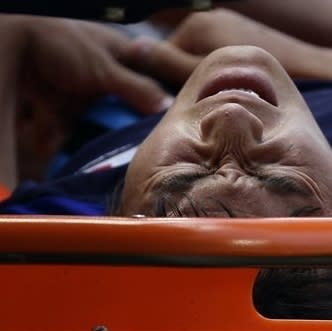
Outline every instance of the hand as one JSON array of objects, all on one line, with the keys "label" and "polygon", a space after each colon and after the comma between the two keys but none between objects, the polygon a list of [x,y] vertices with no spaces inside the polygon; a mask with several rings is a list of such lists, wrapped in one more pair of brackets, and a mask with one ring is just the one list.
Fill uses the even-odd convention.
[{"label": "hand", "polygon": [[72,105],[74,99],[74,104],[80,105],[83,101],[99,94],[116,94],[140,111],[147,114],[157,112],[162,109],[167,96],[157,83],[151,79],[128,69],[122,62],[123,54],[130,40],[119,32],[102,25],[92,23],[72,20],[32,17],[23,18],[27,40],[24,61],[21,65],[24,74],[23,87],[24,94],[32,102],[42,103],[44,107],[50,106],[54,108]]},{"label": "hand", "polygon": [[[102,25],[74,20],[47,18],[29,16],[0,14],[0,138],[0,182],[14,188],[16,179],[16,156],[15,140],[18,141],[21,156],[26,155],[25,161],[32,160],[35,169],[39,158],[48,159],[63,140],[66,129],[63,125],[84,106],[93,98],[103,94],[116,94],[140,111],[147,114],[160,111],[169,100],[166,94],[156,82],[127,68],[121,56],[129,45],[129,39],[120,33]],[[23,162],[18,166],[27,168],[27,162]],[[21,109],[33,110],[27,112]],[[15,120],[17,126],[15,131]]]},{"label": "hand", "polygon": [[[220,10],[191,14],[184,19],[165,42],[161,43],[149,38],[139,38],[133,41],[130,52],[126,54],[130,60],[131,65],[141,70],[172,83],[183,84],[200,61],[204,57],[215,49],[225,46],[246,43],[254,36],[256,31],[247,31],[247,26],[242,27],[243,21],[247,21],[241,16],[228,10]],[[255,22],[250,23],[256,28]]]},{"label": "hand", "polygon": [[173,83],[183,83],[202,58],[211,52],[221,47],[235,45],[251,45],[263,48],[277,58],[291,76],[297,78],[330,79],[332,75],[332,70],[329,70],[332,57],[332,51],[328,49],[323,49],[296,39],[281,32],[273,29],[230,10],[224,9],[217,9],[212,11],[196,13],[189,16],[179,25],[166,42],[162,44],[154,43],[150,40],[134,40],[132,56],[134,62],[152,73]]},{"label": "hand", "polygon": [[189,76],[200,60],[211,52],[221,47],[232,45],[248,44],[268,46],[268,40],[264,40],[264,31],[265,27],[232,11],[223,9],[219,9],[214,11],[194,13],[188,16],[178,26],[169,37],[167,41],[160,43],[149,38],[139,38],[132,43],[131,52],[128,56],[131,60],[131,64],[136,68],[142,69],[159,78],[164,79],[172,83],[183,84]]},{"label": "hand", "polygon": [[127,62],[132,67],[138,70],[167,83],[170,83],[180,88],[200,62],[203,57],[191,54],[185,51],[168,41],[161,41],[143,36],[133,40],[130,46],[127,50],[125,56]]}]

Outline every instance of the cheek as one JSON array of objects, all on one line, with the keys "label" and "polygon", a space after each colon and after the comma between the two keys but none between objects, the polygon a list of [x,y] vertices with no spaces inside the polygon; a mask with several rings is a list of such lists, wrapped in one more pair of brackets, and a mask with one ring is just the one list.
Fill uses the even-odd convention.
[{"label": "cheek", "polygon": [[[156,166],[167,166],[185,162],[186,163],[200,163],[200,157],[199,140],[189,131],[194,129],[190,126],[179,125],[177,128],[176,124],[169,128],[169,130],[164,130],[150,138],[148,148],[146,148],[146,159],[150,158],[151,163]],[[195,133],[197,137],[197,132],[195,132]]]},{"label": "cheek", "polygon": [[301,164],[308,167],[309,170],[318,167],[323,166],[327,160],[331,160],[332,155],[330,146],[322,135],[320,135],[320,132],[316,133],[314,127],[310,132],[310,127],[309,129],[301,131],[298,129],[292,131],[292,135],[289,136],[291,147],[289,151],[289,155],[293,156],[293,159],[298,161]]}]

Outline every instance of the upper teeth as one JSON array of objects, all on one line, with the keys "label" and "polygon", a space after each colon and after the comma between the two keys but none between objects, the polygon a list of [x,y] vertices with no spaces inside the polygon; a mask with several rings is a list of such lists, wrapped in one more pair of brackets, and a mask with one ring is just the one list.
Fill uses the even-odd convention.
[{"label": "upper teeth", "polygon": [[220,90],[217,94],[230,91],[240,91],[251,94],[252,95],[258,98],[260,98],[260,97],[257,93],[250,89],[240,88],[229,88],[231,89],[226,89]]}]

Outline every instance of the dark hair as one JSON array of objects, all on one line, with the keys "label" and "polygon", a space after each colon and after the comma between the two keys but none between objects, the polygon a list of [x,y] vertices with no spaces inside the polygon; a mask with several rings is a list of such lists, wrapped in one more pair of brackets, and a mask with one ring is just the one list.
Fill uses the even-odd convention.
[{"label": "dark hair", "polygon": [[253,291],[253,298],[254,304],[258,312],[264,316],[269,318],[292,319],[332,319],[332,268],[316,268],[286,268],[262,269],[259,273],[256,279]]},{"label": "dark hair", "polygon": [[106,215],[111,216],[121,216],[121,210],[120,212],[121,206],[121,201],[122,193],[124,185],[124,178],[120,178],[122,179],[118,180],[115,186],[112,190],[107,196],[106,205]]},{"label": "dark hair", "polygon": [[[283,319],[332,319],[332,268],[319,268],[310,267],[306,268],[269,268],[263,269],[259,272],[254,285],[253,292],[253,300],[255,307],[260,314],[268,318]],[[179,217],[184,216],[175,202],[167,196],[162,196],[158,201],[151,216],[158,217],[167,216],[169,210],[173,216]],[[121,197],[124,184],[124,179],[118,181],[116,186],[109,195],[108,200],[108,215],[121,216]],[[207,216],[204,210],[201,206],[196,206],[190,198],[186,197],[190,201],[194,217]],[[232,217],[231,212],[220,202],[219,202],[224,210]]]}]

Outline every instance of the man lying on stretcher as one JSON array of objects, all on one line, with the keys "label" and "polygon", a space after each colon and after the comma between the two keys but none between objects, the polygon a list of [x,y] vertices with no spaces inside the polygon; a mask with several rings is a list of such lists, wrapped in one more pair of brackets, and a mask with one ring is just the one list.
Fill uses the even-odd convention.
[{"label": "man lying on stretcher", "polygon": [[[215,51],[196,67],[206,53],[221,46],[247,43],[263,47],[273,53],[293,77],[332,79],[331,65],[332,51],[302,42],[261,25],[227,10],[218,10],[208,13],[191,15],[170,37],[168,42],[158,42],[147,39],[132,40],[115,30],[85,22],[18,16],[2,16],[0,31],[2,36],[1,59],[1,141],[1,182],[12,188],[15,181],[15,136],[23,143],[22,120],[17,109],[21,99],[47,114],[67,115],[70,110],[75,115],[79,106],[104,93],[116,94],[145,113],[154,113],[166,106],[170,99],[155,80],[126,67],[144,69],[160,79],[179,85],[194,71],[183,87],[172,107],[163,118],[163,113],[150,117],[123,131],[108,135],[79,152],[59,173],[54,180],[39,184],[29,182],[20,186],[11,198],[2,204],[1,213],[40,213],[101,215],[111,211],[117,214],[177,215],[196,216],[202,215],[221,216],[273,216],[330,215],[330,148],[299,93],[283,68],[271,55],[261,49],[245,46],[228,47]],[[324,125],[329,114],[328,106],[330,99],[329,82],[303,83],[298,84],[318,120]],[[138,147],[155,125],[156,128],[141,146],[129,168],[122,194],[121,187],[128,163]],[[38,141],[52,142],[54,137],[43,131]],[[40,111],[35,123],[40,126],[44,115]],[[325,133],[329,138],[329,127],[324,127]],[[15,121],[19,122],[15,133]]]},{"label": "man lying on stretcher", "polygon": [[[218,214],[220,203],[236,216],[280,216],[297,215],[303,207],[306,214],[314,212],[323,215],[328,214],[329,148],[293,84],[276,60],[260,49],[247,47],[236,47],[218,50],[204,60],[184,85],[171,109],[165,117],[160,113],[141,122],[122,133],[110,134],[79,153],[57,176],[56,180],[39,184],[28,183],[21,185],[12,198],[2,205],[2,212],[44,213],[105,214],[110,201],[116,202],[128,162],[138,146],[162,117],[160,124],[137,154],[126,179],[121,208],[113,206],[113,211],[127,213],[149,213],[162,206],[164,211],[175,203],[177,213],[186,214],[192,205],[199,209],[212,205],[204,212]],[[23,102],[37,111],[33,123],[37,129],[28,131],[33,134],[39,131],[38,140],[47,145],[57,140],[51,125],[60,117],[67,119],[76,116],[83,104],[104,93],[117,95],[140,111],[152,114],[167,106],[171,100],[155,79],[170,82],[181,86],[204,56],[220,46],[249,44],[263,47],[274,54],[292,76],[301,78],[328,79],[332,77],[331,66],[332,51],[299,41],[227,10],[218,10],[209,13],[195,14],[186,19],[164,43],[145,39],[131,40],[122,33],[102,26],[86,22],[19,16],[2,15],[0,30],[2,41],[0,70],[1,74],[1,182],[9,187],[14,187],[16,173],[16,146],[21,152],[31,137],[25,135],[25,124],[30,121],[19,110]],[[330,101],[329,83],[300,83],[299,87],[329,139],[329,130],[326,126]],[[47,130],[39,130],[45,118],[49,126]],[[135,192],[139,192],[141,206],[134,201]],[[143,69],[153,75],[153,79],[142,73]],[[265,200],[266,206],[254,203]],[[15,138],[21,143],[15,146]],[[34,154],[28,156],[34,162]],[[236,212],[240,202],[242,207]]]},{"label": "man lying on stretcher", "polygon": [[[27,183],[20,185],[13,195],[0,206],[1,213],[35,213],[96,215],[115,214],[119,215],[178,216],[244,217],[263,216],[331,216],[332,160],[330,146],[313,117],[313,113],[331,142],[332,135],[329,121],[332,96],[331,83],[322,81],[296,82],[310,107],[306,103],[285,70],[273,56],[260,48],[249,46],[235,46],[218,49],[202,60],[202,54],[223,46],[248,43],[266,48],[275,55],[291,75],[298,77],[332,79],[331,50],[310,45],[288,37],[227,11],[219,11],[206,14],[198,14],[191,17],[170,37],[169,42],[159,43],[149,40],[131,41],[117,32],[93,24],[66,20],[37,19],[32,17],[1,16],[0,29],[2,44],[0,48],[1,156],[1,183],[13,188],[15,180],[15,138],[23,133],[14,127],[23,127],[17,112],[18,99],[22,98],[36,109],[43,108],[47,111],[76,110],[83,103],[103,93],[115,93],[145,113],[154,113],[168,103],[169,98],[153,80],[125,68],[120,63],[152,73],[158,77],[181,85],[188,78],[169,111],[146,118],[135,125],[99,138],[78,152],[53,180],[43,183]],[[329,294],[330,272],[323,269],[277,270],[263,270],[256,285],[255,304],[272,317],[308,317],[308,312],[317,319],[329,317]],[[221,33],[220,22],[229,27],[233,24],[232,34]],[[293,283],[298,287],[296,292],[290,290]],[[319,293],[314,300],[312,295],[317,289]],[[219,26],[220,33],[213,34]]]}]

